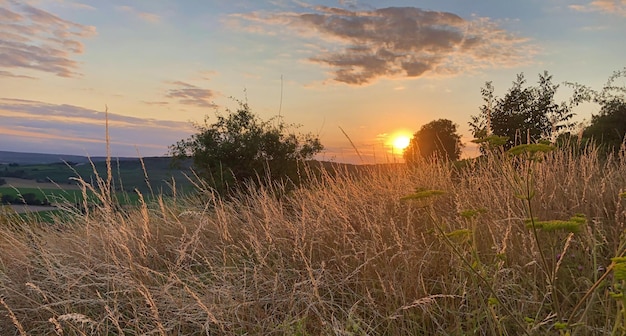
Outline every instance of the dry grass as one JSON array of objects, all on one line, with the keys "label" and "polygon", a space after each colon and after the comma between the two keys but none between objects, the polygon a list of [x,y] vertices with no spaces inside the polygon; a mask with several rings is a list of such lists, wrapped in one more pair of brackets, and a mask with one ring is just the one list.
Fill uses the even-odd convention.
[{"label": "dry grass", "polygon": [[[306,188],[288,191],[280,185],[249,188],[229,201],[221,200],[207,190],[186,199],[163,199],[136,209],[119,210],[106,202],[86,215],[76,216],[74,221],[48,225],[20,222],[0,227],[0,334],[83,335],[203,334],[220,335],[311,335],[530,334],[559,333],[557,322],[569,322],[569,332],[579,335],[621,333],[620,302],[608,294],[619,290],[617,281],[609,276],[589,291],[611,263],[610,259],[623,253],[625,212],[618,194],[626,189],[626,161],[622,158],[601,161],[593,150],[580,156],[559,150],[528,166],[496,155],[459,172],[444,164],[425,163],[412,170],[401,166],[373,167],[365,174],[321,174]],[[579,212],[588,218],[580,232],[539,232],[539,245],[524,222],[529,209],[517,196],[527,168],[531,168],[536,194],[530,203],[538,220],[567,219]],[[412,201],[400,200],[417,189],[447,191],[444,195]],[[540,262],[539,249],[546,254],[547,268]],[[474,217],[466,210],[477,210]]]}]

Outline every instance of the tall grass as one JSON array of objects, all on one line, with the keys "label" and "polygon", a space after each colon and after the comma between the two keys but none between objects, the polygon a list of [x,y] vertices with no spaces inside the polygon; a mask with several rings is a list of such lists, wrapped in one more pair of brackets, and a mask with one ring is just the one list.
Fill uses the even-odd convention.
[{"label": "tall grass", "polygon": [[[247,189],[225,201],[204,187],[198,194],[173,200],[162,197],[133,209],[115,208],[103,182],[99,205],[90,212],[51,225],[25,221],[0,226],[0,334],[102,335],[179,334],[339,335],[504,334],[621,334],[624,330],[621,293],[624,278],[617,273],[623,252],[626,215],[620,195],[626,188],[626,159],[621,156],[601,160],[592,148],[581,155],[564,150],[547,153],[542,159],[529,162],[504,155],[492,155],[459,169],[445,163],[425,162],[414,168],[395,165],[368,167],[358,174],[339,171],[311,175],[312,183],[294,190],[279,184],[249,185]],[[530,205],[536,225],[553,219],[566,222],[576,214],[585,215],[577,230],[534,230],[528,223]],[[533,197],[520,197],[526,186],[532,186]]]}]

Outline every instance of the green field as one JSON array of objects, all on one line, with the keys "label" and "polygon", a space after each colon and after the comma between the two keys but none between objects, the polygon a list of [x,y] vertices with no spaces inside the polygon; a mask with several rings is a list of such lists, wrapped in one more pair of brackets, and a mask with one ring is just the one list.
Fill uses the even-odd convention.
[{"label": "green field", "polygon": [[[16,198],[21,198],[21,195],[29,193],[35,194],[37,199],[42,200],[48,200],[51,204],[60,203],[82,203],[84,199],[83,193],[81,190],[71,189],[54,189],[24,188],[0,187],[0,195],[10,195]],[[139,197],[137,193],[121,192],[117,192],[113,195],[120,204],[129,204],[134,205],[139,204]],[[87,190],[86,194],[88,198],[88,201],[97,202],[98,198],[93,191]],[[149,199],[151,195],[145,195],[144,198]]]},{"label": "green field", "polygon": [[[48,200],[50,203],[67,202],[75,203],[83,200],[82,190],[45,189],[35,188],[22,188],[4,187],[0,187],[0,195],[9,195],[19,199],[23,195],[29,193],[35,194],[37,199],[42,200]],[[94,193],[88,193],[88,197],[90,194],[93,196]]]},{"label": "green field", "polygon": [[[166,157],[143,158],[143,164],[139,159],[113,160],[111,164],[111,177],[115,191],[125,191],[132,194],[136,189],[145,195],[150,194],[167,194],[171,193],[172,180],[175,180],[176,187],[179,191],[190,189],[191,184],[185,175],[190,175],[189,163],[184,163],[180,169],[171,167],[171,159]],[[53,182],[62,187],[71,184],[76,185],[75,179],[79,178],[95,186],[98,177],[107,179],[107,166],[105,161],[99,161],[92,164],[86,163],[71,164],[62,163],[27,165],[0,165],[0,178],[7,177],[14,177],[43,182]]]}]

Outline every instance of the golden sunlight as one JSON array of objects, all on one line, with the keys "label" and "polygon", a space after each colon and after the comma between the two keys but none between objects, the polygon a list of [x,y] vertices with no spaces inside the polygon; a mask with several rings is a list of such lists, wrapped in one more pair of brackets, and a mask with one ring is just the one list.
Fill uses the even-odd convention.
[{"label": "golden sunlight", "polygon": [[405,134],[397,134],[392,137],[392,144],[393,148],[401,151],[408,147],[410,143],[410,136],[409,136]]}]

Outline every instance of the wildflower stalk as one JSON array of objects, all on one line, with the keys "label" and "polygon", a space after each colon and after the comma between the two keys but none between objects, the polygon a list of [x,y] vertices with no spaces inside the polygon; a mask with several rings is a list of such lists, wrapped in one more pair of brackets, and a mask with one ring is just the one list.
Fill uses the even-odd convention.
[{"label": "wildflower stalk", "polygon": [[622,240],[618,251],[622,251],[614,258],[612,258],[612,262],[606,269],[604,273],[594,283],[586,292],[576,305],[572,310],[567,320],[568,321],[572,321],[578,311],[581,307],[587,300],[604,281],[610,274],[612,274],[614,269],[617,264],[615,260],[624,257],[626,253],[626,241]]},{"label": "wildflower stalk", "polygon": [[540,155],[554,150],[554,147],[543,143],[538,143],[534,144],[526,144],[515,146],[507,152],[511,155],[526,158],[526,170],[523,194],[521,197],[525,202],[534,239],[541,258],[541,266],[548,282],[552,308],[556,314],[556,318],[560,322],[562,318],[560,303],[557,289],[555,285],[556,279],[556,272],[551,272],[544,252],[542,248],[538,233],[539,226],[534,216],[532,204],[532,199],[535,193],[532,183],[533,174],[532,173],[532,163],[542,159]]},{"label": "wildflower stalk", "polygon": [[[438,222],[433,215],[434,210],[431,203],[428,208],[428,215],[434,224],[434,227],[438,234],[442,237],[445,244],[449,246],[452,251],[470,271],[472,273],[483,283],[484,283],[494,299],[498,302],[503,302],[499,297],[499,296],[488,280],[479,273],[476,269],[463,255],[443,230],[440,225],[437,225]],[[415,193],[401,198],[401,200],[412,201],[420,200],[445,194],[445,191],[437,190],[422,190],[418,189]],[[516,325],[522,330],[524,330],[524,334],[530,335],[523,323],[516,319],[514,313],[505,304],[500,306],[505,310],[507,315],[511,317]]]},{"label": "wildflower stalk", "polygon": [[[470,262],[468,262],[461,252],[457,248],[454,244],[439,225],[435,224],[435,229],[443,239],[446,245],[451,248],[452,251],[461,261],[479,280],[485,284],[488,290],[497,302],[503,302],[499,297],[497,293],[488,280],[480,274]],[[505,305],[500,305],[506,312],[508,316],[512,317],[514,322],[523,330],[526,335],[530,335],[526,329],[526,328],[518,319],[514,318],[514,313]],[[430,219],[435,223],[437,222],[430,212],[429,215]]]},{"label": "wildflower stalk", "polygon": [[549,271],[549,266],[541,245],[538,233],[537,223],[534,216],[532,204],[533,190],[530,180],[531,180],[531,160],[527,161],[528,166],[526,180],[526,192],[525,199],[534,239],[540,255],[543,271],[548,279],[548,284],[550,287],[550,294],[552,298],[551,302],[558,319],[562,318],[561,314],[560,305],[555,285],[555,280],[556,274]]}]

